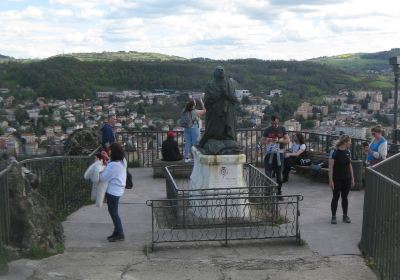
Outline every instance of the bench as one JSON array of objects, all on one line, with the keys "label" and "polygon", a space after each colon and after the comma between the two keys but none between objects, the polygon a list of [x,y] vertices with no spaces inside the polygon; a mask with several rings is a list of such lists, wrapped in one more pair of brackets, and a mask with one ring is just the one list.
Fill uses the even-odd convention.
[{"label": "bench", "polygon": [[[296,172],[297,174],[304,175],[316,180],[319,181],[326,183],[329,181],[328,168],[320,168],[319,171],[315,171],[310,168],[310,166],[305,166],[297,165],[295,166]],[[324,162],[326,167],[327,165],[328,167],[328,153],[309,151],[308,150],[307,154],[312,163],[319,162]]]},{"label": "bench", "polygon": [[164,168],[167,166],[177,166],[173,168],[173,174],[172,175],[177,178],[179,177],[181,178],[185,178],[189,177],[192,171],[193,167],[193,162],[187,162],[187,164],[184,160],[176,161],[164,161],[160,159],[155,159],[152,166],[153,170],[153,178],[164,178]]}]

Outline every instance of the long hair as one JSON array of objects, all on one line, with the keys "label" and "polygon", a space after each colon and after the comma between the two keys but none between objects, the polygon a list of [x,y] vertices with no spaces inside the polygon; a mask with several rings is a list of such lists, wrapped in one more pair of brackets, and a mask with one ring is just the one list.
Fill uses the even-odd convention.
[{"label": "long hair", "polygon": [[196,103],[192,100],[188,102],[185,107],[184,112],[189,112],[193,110],[194,110],[195,104]]},{"label": "long hair", "polygon": [[303,134],[301,133],[296,133],[296,136],[298,143],[302,145],[303,144],[305,144],[305,140]]},{"label": "long hair", "polygon": [[121,161],[125,158],[125,154],[123,149],[121,145],[118,143],[112,143],[110,147],[111,154],[110,159],[111,157],[111,161]]},{"label": "long hair", "polygon": [[334,147],[335,145],[336,150],[338,148],[347,142],[351,140],[350,136],[345,134],[341,135],[337,141],[336,140]]}]

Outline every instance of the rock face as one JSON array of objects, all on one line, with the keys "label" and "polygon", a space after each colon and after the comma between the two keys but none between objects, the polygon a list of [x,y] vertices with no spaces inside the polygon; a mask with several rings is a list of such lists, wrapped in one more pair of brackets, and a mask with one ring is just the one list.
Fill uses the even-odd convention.
[{"label": "rock face", "polygon": [[100,144],[98,132],[94,130],[88,129],[80,129],[73,132],[68,138],[65,145],[65,151],[67,155],[87,155],[94,151]]},{"label": "rock face", "polygon": [[26,169],[20,166],[14,165],[11,171],[9,186],[11,186],[9,191],[10,195],[10,202],[11,238],[12,245],[22,248],[24,250],[28,250],[32,248],[38,248],[49,253],[57,253],[57,247],[63,243],[63,229],[61,223],[58,219],[52,212],[49,207],[46,199],[35,189],[38,184],[37,177]]}]

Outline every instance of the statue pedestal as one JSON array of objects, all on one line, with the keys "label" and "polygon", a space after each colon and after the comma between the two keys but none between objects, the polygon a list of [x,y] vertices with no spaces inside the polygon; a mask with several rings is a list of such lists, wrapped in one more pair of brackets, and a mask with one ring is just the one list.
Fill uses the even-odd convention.
[{"label": "statue pedestal", "polygon": [[[207,201],[197,200],[191,201],[192,211],[197,217],[206,218],[219,218],[220,216],[233,217],[243,217],[248,216],[249,209],[244,205],[247,200],[247,193],[240,196],[239,190],[232,190],[232,188],[245,188],[247,185],[243,172],[243,165],[246,161],[246,154],[230,155],[203,155],[196,147],[192,147],[192,152],[194,161],[194,165],[190,180],[189,189],[198,191],[190,193],[199,198],[207,198]],[[224,199],[230,196],[236,199]],[[225,204],[229,205],[227,209]]]}]

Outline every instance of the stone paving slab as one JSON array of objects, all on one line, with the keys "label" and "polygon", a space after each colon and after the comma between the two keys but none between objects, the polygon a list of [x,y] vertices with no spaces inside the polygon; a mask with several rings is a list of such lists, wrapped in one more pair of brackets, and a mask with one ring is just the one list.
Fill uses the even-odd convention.
[{"label": "stone paving slab", "polygon": [[[75,252],[68,251],[63,254],[39,261],[30,261],[22,260],[11,264],[12,275],[8,278],[0,278],[9,280],[20,279],[38,280],[71,279],[109,280],[113,279],[170,280],[207,279],[256,280],[275,279],[280,280],[299,279],[318,280],[323,279],[330,280],[343,279],[366,280],[376,279],[373,273],[366,267],[362,258],[357,256],[338,256],[327,258],[322,258],[314,254],[305,246],[294,247],[286,242],[267,241],[262,243],[237,245],[231,247],[211,246],[200,246],[196,248],[170,248],[156,251],[148,255],[132,250],[122,250]],[[28,266],[31,271],[29,278],[15,278],[15,272],[22,268],[26,271]]]},{"label": "stone paving slab", "polygon": [[340,201],[339,202],[337,214],[338,224],[334,225],[330,224],[331,214],[330,206],[332,195],[331,191],[327,184],[319,183],[315,183],[309,179],[293,175],[290,178],[289,184],[284,185],[283,193],[303,194],[304,199],[301,203],[301,215],[300,219],[302,239],[306,241],[312,250],[322,256],[347,255],[360,255],[358,244],[361,238],[363,213],[364,191],[351,191],[349,195],[349,207],[348,214],[352,220],[352,224],[346,224],[342,222],[342,211]]}]

